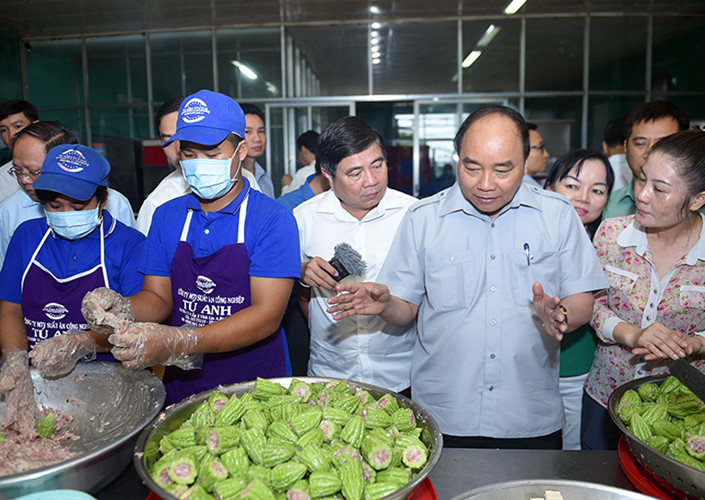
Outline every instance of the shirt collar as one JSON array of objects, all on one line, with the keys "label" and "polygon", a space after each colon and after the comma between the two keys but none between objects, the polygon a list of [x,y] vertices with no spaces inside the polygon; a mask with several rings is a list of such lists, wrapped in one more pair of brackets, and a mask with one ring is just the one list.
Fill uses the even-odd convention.
[{"label": "shirt collar", "polygon": [[628,199],[632,201],[633,202],[635,202],[634,189],[634,180],[632,180],[626,187],[622,196],[618,201],[622,201]]},{"label": "shirt collar", "polygon": [[[441,192],[436,195],[441,197],[440,215],[443,216],[455,211],[462,211],[469,215],[479,218],[488,222],[492,220],[488,215],[480,213],[464,196],[457,181],[449,188]],[[540,205],[537,198],[540,188],[534,186],[530,186],[522,182],[521,186],[510,202],[503,208],[495,219],[510,210],[524,206],[536,209],[541,211]]]},{"label": "shirt collar", "polygon": [[21,208],[30,208],[41,205],[42,204],[38,201],[34,201],[24,190],[21,190],[22,196],[23,194],[21,201]]},{"label": "shirt collar", "polygon": [[[250,190],[250,183],[244,176],[240,178],[243,183],[243,189],[234,200],[225,207],[218,211],[220,213],[226,213],[235,214],[239,208],[240,204],[244,201],[245,197]],[[198,197],[191,192],[190,195],[187,199],[187,210],[203,211]]]},{"label": "shirt collar", "polygon": [[[620,233],[617,239],[617,243],[624,248],[632,246],[635,247],[636,251],[639,255],[643,256],[648,247],[648,241],[646,233],[642,227],[638,224],[633,215],[628,217],[632,219],[631,223]],[[703,223],[700,235],[698,240],[685,257],[685,263],[691,266],[695,265],[699,259],[705,261],[705,214],[699,214]]]},{"label": "shirt collar", "polygon": [[264,168],[257,162],[255,162],[255,167],[254,167],[256,179],[260,179],[263,175],[266,175],[266,172]]},{"label": "shirt collar", "polygon": [[[326,213],[333,214],[337,220],[344,221],[359,221],[349,213],[342,205],[340,201],[333,191],[333,189],[330,189],[321,195],[321,201],[318,207],[317,211],[321,213]],[[377,206],[367,213],[360,222],[362,222],[376,219],[385,215],[386,211],[404,207],[401,202],[396,196],[390,195],[390,188],[387,187],[384,195]]]}]

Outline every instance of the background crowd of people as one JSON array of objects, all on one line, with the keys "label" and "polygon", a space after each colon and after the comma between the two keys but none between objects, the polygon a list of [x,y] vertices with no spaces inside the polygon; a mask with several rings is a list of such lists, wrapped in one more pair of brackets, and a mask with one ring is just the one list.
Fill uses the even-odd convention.
[{"label": "background crowd of people", "polygon": [[[145,200],[135,219],[126,197],[109,188],[110,165],[98,151],[83,145],[58,122],[40,122],[36,109],[24,100],[0,103],[0,136],[12,153],[12,161],[0,168],[0,345],[6,357],[14,350],[29,350],[33,365],[47,377],[69,373],[77,361],[100,357],[134,369],[166,367],[163,376],[169,404],[220,384],[293,374],[350,379],[381,386],[412,398],[434,415],[449,447],[616,449],[619,431],[605,410],[611,391],[634,378],[667,372],[669,361],[683,357],[703,370],[705,318],[705,245],[701,210],[705,203],[705,132],[690,129],[686,112],[666,101],[647,102],[606,124],[603,151],[576,150],[562,156],[546,171],[549,152],[538,127],[507,106],[485,106],[468,115],[455,136],[458,168],[449,167],[450,186],[419,200],[390,187],[384,138],[359,116],[341,118],[320,132],[308,131],[296,140],[301,170],[280,180],[284,194],[275,201],[273,183],[258,161],[267,147],[263,112],[253,104],[239,104],[224,94],[204,90],[165,101],[155,119],[167,160],[174,169]],[[346,276],[331,262],[340,243],[348,243],[364,263],[363,270]]]}]

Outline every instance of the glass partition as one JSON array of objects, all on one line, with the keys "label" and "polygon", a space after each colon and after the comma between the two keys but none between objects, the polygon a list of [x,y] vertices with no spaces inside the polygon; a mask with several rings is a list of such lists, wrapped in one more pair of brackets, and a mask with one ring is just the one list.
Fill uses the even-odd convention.
[{"label": "glass partition", "polygon": [[287,32],[306,61],[319,83],[319,95],[324,96],[367,94],[368,90],[367,66],[368,36],[368,25],[343,25],[341,26],[292,26],[287,28]]},{"label": "glass partition", "polygon": [[28,100],[38,107],[73,106],[84,106],[84,95],[82,49],[82,39],[65,39],[63,40],[50,40],[32,41],[29,45],[32,49],[26,53]]},{"label": "glass partition", "polygon": [[87,38],[86,43],[87,47],[89,92],[89,105],[146,103],[148,99],[146,67],[145,35],[127,35],[123,36]]},{"label": "glass partition", "polygon": [[194,31],[192,32],[157,33],[150,34],[152,74],[153,96],[154,102],[162,102],[174,96],[181,95],[188,95],[202,89],[213,89],[213,69],[212,36],[211,31]]},{"label": "glass partition", "polygon": [[584,28],[585,20],[581,18],[537,19],[526,19],[526,59],[525,87],[526,91],[542,91],[581,90],[583,86],[583,52]]},{"label": "glass partition", "polygon": [[[589,90],[609,90],[614,91],[643,89],[645,84],[646,65],[647,33],[648,18],[640,17],[623,17],[619,18],[594,18],[590,20],[590,57]],[[611,43],[604,43],[607,39]]]},{"label": "glass partition", "polygon": [[521,22],[515,18],[506,20],[476,21],[466,21],[462,22],[463,44],[462,58],[463,86],[463,92],[486,92],[519,91],[519,86]]},{"label": "glass partition", "polygon": [[263,28],[261,29],[226,29],[217,31],[217,53],[219,90],[236,99],[247,99],[255,97],[282,97],[280,34],[279,28]]},{"label": "glass partition", "polygon": [[458,88],[457,79],[457,22],[444,22],[442,23],[395,24],[383,24],[377,29],[371,31],[369,48],[363,49],[363,55],[368,54],[372,61],[373,94],[435,94],[456,93]]}]

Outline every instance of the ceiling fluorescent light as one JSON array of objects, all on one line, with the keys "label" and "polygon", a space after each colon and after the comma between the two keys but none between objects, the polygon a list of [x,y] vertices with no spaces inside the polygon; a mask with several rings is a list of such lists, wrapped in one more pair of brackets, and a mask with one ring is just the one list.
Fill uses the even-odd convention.
[{"label": "ceiling fluorescent light", "polygon": [[378,37],[379,34],[378,31],[374,30],[375,31],[371,31],[371,37]]},{"label": "ceiling fluorescent light", "polygon": [[508,15],[512,15],[516,13],[524,4],[527,0],[512,0],[510,4],[505,8],[504,13]]},{"label": "ceiling fluorescent light", "polygon": [[250,68],[242,63],[236,60],[234,60],[230,62],[238,68],[241,73],[248,78],[252,80],[254,80],[258,78],[257,74]]},{"label": "ceiling fluorescent light", "polygon": [[467,57],[465,58],[461,64],[462,68],[467,68],[471,66],[480,56],[482,52],[478,50],[473,50],[473,51],[469,53]]},{"label": "ceiling fluorescent light", "polygon": [[372,14],[380,14],[381,11],[380,11],[379,7],[375,6],[370,6],[369,11]]},{"label": "ceiling fluorescent light", "polygon": [[381,23],[377,22],[373,22],[371,25],[371,28],[375,30],[380,29],[382,27]]},{"label": "ceiling fluorescent light", "polygon": [[275,95],[277,95],[278,91],[277,87],[273,84],[272,83],[267,81],[265,84],[266,90]]},{"label": "ceiling fluorescent light", "polygon": [[378,64],[381,62],[381,59],[377,58],[375,58],[372,60],[373,64],[377,65]]},{"label": "ceiling fluorescent light", "polygon": [[501,28],[491,24],[487,29],[477,44],[478,47],[485,47],[489,45],[499,32]]}]

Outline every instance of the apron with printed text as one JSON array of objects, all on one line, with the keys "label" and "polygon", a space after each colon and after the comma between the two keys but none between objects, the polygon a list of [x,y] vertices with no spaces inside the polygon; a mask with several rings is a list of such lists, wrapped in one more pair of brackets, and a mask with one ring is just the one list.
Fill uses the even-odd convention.
[{"label": "apron with printed text", "polygon": [[[239,214],[237,243],[228,245],[205,257],[195,257],[187,238],[193,211],[188,212],[171,266],[171,278],[173,302],[172,325],[200,327],[216,322],[250,306],[251,300],[250,290],[249,259],[244,242],[244,231],[248,197],[246,195],[238,210]],[[264,378],[284,376],[286,372],[284,346],[280,328],[270,336],[248,347],[230,352],[205,354],[202,369],[184,371],[171,365],[165,369],[164,381],[167,392],[167,404],[176,403],[189,396],[222,385]]]},{"label": "apron with printed text", "polygon": [[[103,222],[100,226],[100,263],[92,269],[64,278],[58,278],[35,259],[52,231],[48,229],[34,252],[23,274],[21,292],[21,307],[27,332],[30,350],[38,343],[49,338],[62,334],[68,330],[87,330],[87,325],[81,312],[82,301],[85,294],[100,287],[109,287],[104,255],[104,241]],[[105,361],[116,361],[111,354],[98,354],[97,359]]]}]

